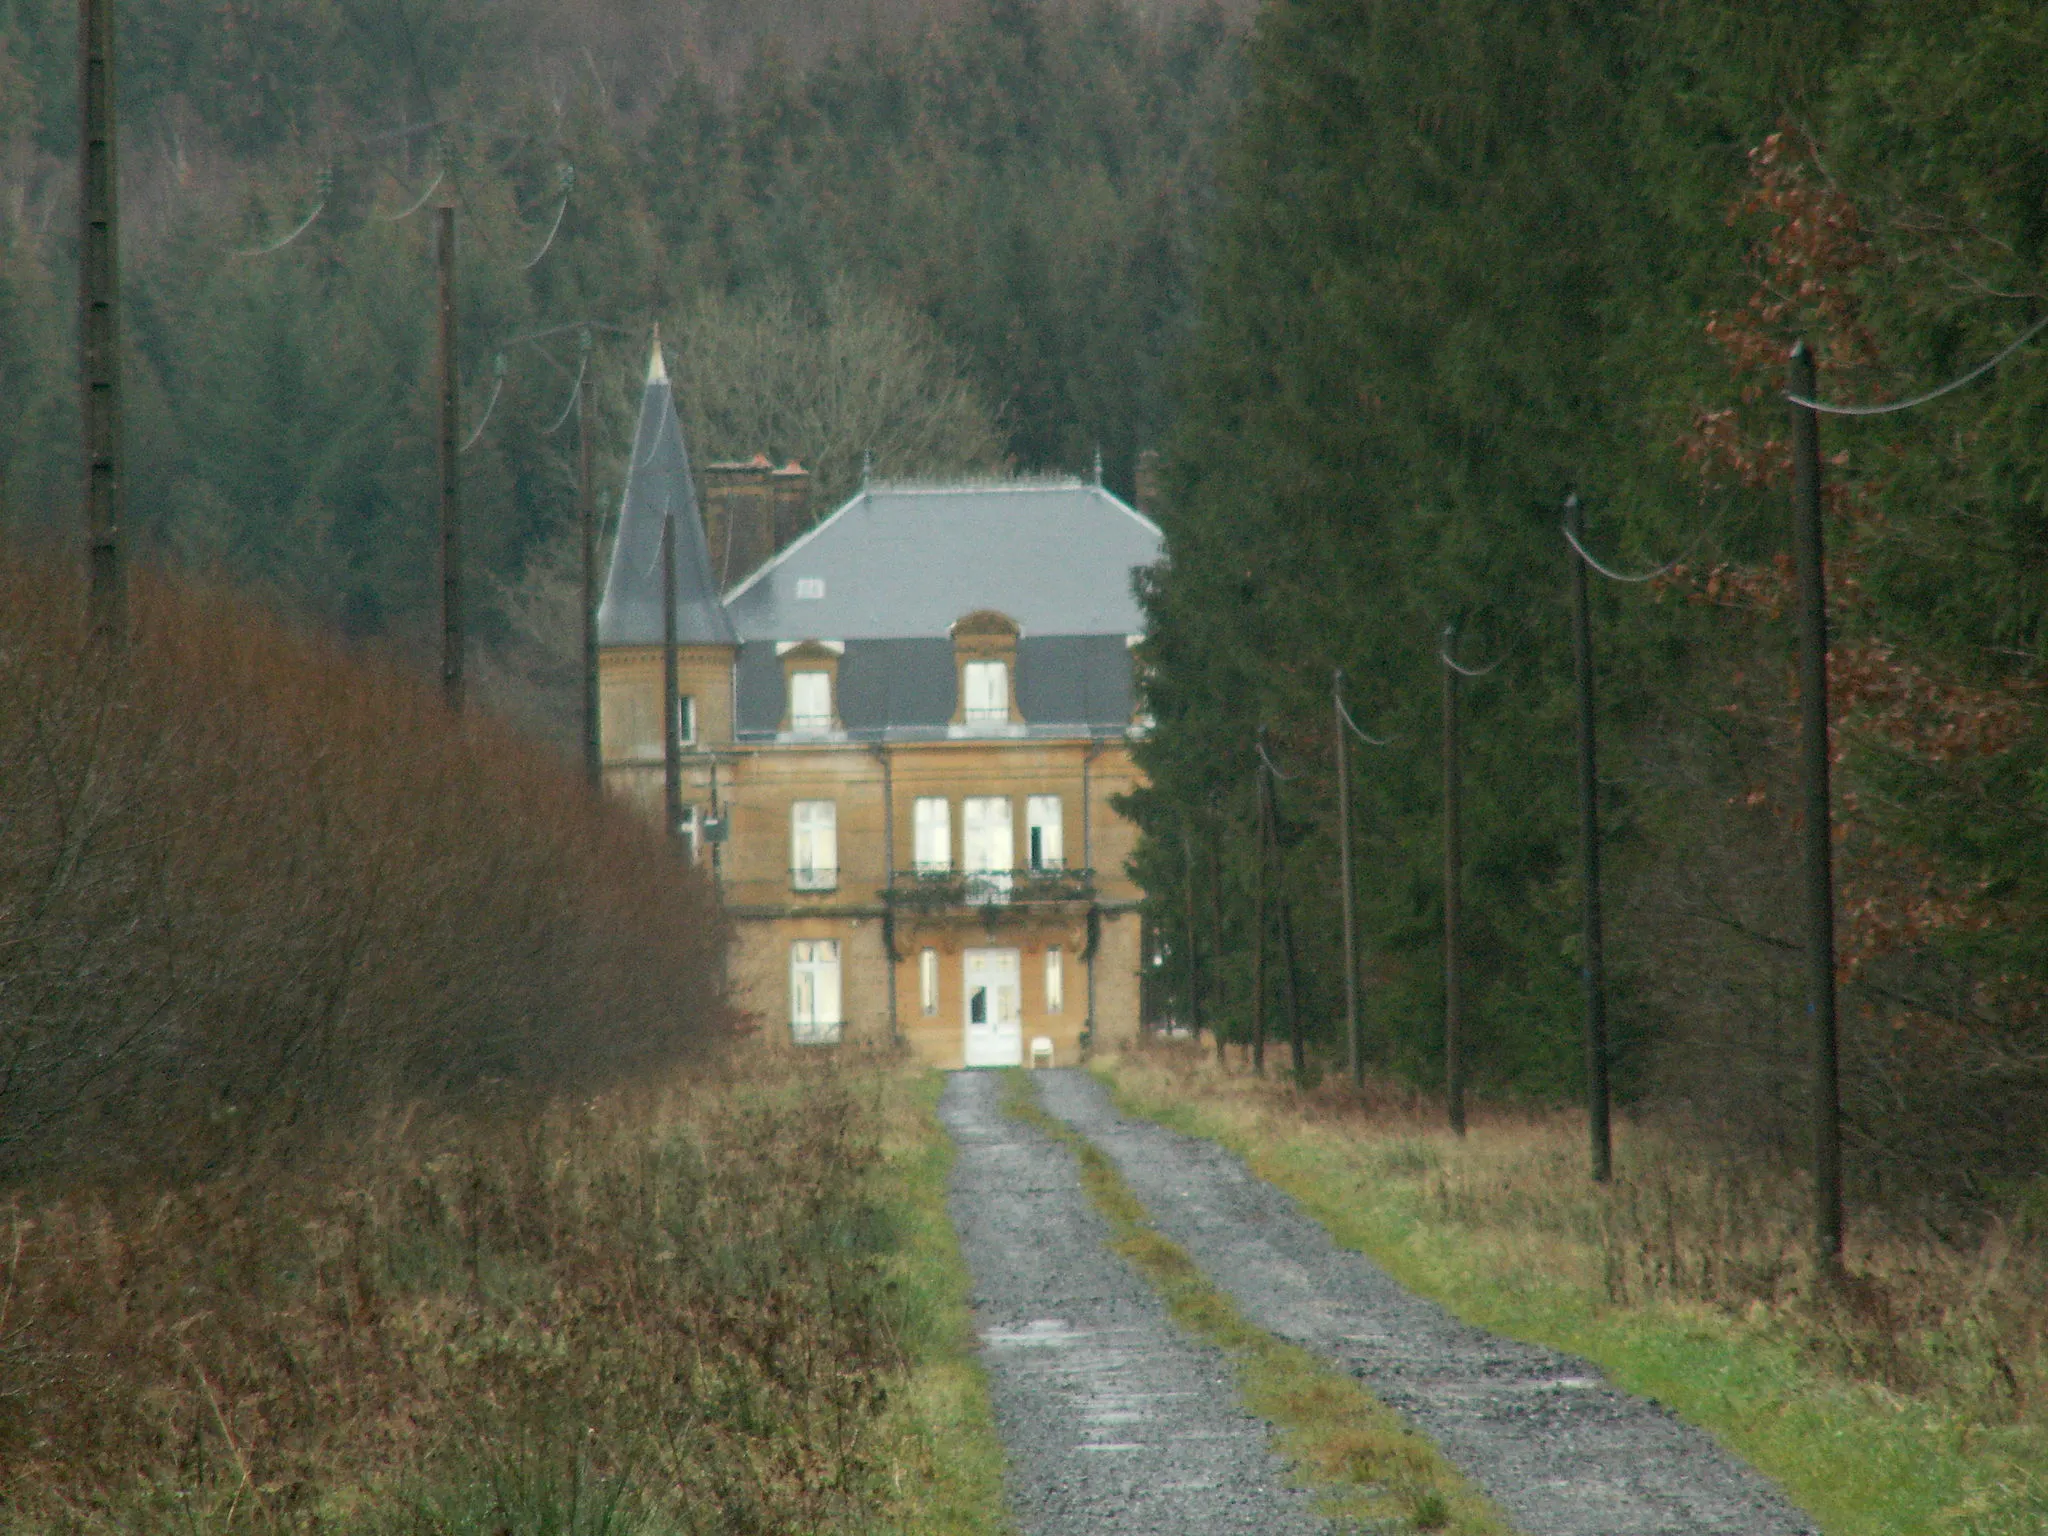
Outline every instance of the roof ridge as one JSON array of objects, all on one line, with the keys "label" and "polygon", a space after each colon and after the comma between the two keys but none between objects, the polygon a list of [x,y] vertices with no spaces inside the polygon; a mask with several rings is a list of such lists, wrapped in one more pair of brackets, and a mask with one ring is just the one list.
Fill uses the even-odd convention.
[{"label": "roof ridge", "polygon": [[915,478],[896,481],[871,481],[865,488],[870,491],[897,494],[917,494],[1004,491],[1084,490],[1096,488],[1093,483],[1074,476],[1049,475],[991,475],[983,477],[962,476],[949,478]]}]

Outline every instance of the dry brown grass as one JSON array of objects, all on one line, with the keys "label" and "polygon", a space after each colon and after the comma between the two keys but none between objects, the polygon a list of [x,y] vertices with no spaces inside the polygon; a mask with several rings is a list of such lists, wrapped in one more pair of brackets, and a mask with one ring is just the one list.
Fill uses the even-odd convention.
[{"label": "dry brown grass", "polygon": [[241,1176],[170,1190],[105,1189],[37,1203],[18,1198],[0,1214],[0,1529],[537,1531],[628,1530],[779,1532],[852,1529],[887,1502],[881,1407],[905,1364],[903,1307],[883,1261],[890,1234],[873,1186],[882,1129],[879,1081],[818,1063],[781,1063],[775,1088],[685,1080],[503,1123],[419,1116],[387,1120],[339,1166],[256,1180]]},{"label": "dry brown grass", "polygon": [[1618,1131],[1615,1179],[1604,1191],[1588,1181],[1584,1117],[1569,1111],[1476,1106],[1464,1139],[1443,1128],[1439,1106],[1404,1087],[1376,1084],[1362,1101],[1338,1080],[1305,1092],[1184,1048],[1159,1047],[1125,1055],[1112,1068],[1117,1085],[1152,1112],[1196,1104],[1257,1147],[1286,1147],[1300,1168],[1326,1170],[1344,1197],[1376,1211],[1389,1230],[1418,1223],[1461,1231],[1479,1242],[1497,1271],[1553,1278],[1596,1306],[1622,1309],[1660,1303],[1702,1307],[1793,1339],[1810,1362],[1903,1398],[1929,1402],[1960,1423],[2011,1427],[2048,1443],[2048,1193],[2018,1192],[2004,1212],[1987,1212],[1967,1240],[1908,1211],[1866,1207],[1851,1212],[1846,1283],[1835,1291],[1814,1284],[1809,1255],[1809,1194],[1799,1172],[1723,1151],[1676,1126],[1624,1120]]},{"label": "dry brown grass", "polygon": [[49,1169],[71,1179],[87,1161],[125,1176],[211,1176],[260,1158],[309,1155],[394,1100],[440,1104],[590,1090],[664,1066],[728,1034],[721,919],[711,892],[628,814],[597,803],[556,758],[474,714],[456,722],[424,682],[292,633],[242,599],[187,583],[139,579],[131,643],[113,650],[83,643],[74,572],[0,551],[0,1185]]}]

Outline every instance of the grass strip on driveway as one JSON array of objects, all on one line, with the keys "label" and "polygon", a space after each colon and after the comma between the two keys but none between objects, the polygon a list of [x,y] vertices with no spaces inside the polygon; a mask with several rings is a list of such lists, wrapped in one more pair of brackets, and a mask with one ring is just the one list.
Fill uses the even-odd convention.
[{"label": "grass strip on driveway", "polygon": [[1162,1298],[1176,1324],[1226,1353],[1234,1366],[1245,1408],[1276,1426],[1275,1448],[1319,1495],[1323,1514],[1361,1532],[1425,1531],[1457,1536],[1512,1536],[1507,1518],[1460,1474],[1427,1438],[1415,1433],[1356,1380],[1249,1322],[1228,1296],[1212,1285],[1185,1251],[1155,1230],[1143,1205],[1099,1147],[1042,1108],[1028,1072],[1011,1068],[1003,1106],[1008,1113],[1069,1147],[1078,1159],[1084,1191],[1112,1229],[1114,1250],[1134,1264]]},{"label": "grass strip on driveway", "polygon": [[892,1536],[1012,1536],[1015,1530],[1002,1480],[1007,1461],[996,1429],[986,1376],[977,1358],[970,1305],[971,1280],[947,1210],[948,1183],[956,1152],[936,1114],[945,1079],[938,1072],[892,1073],[882,1078],[883,1175],[879,1192],[893,1226],[891,1277],[901,1288],[908,1374],[883,1424],[896,1500],[886,1527]]},{"label": "grass strip on driveway", "polygon": [[[1615,1302],[1599,1288],[1598,1235],[1532,1227],[1527,1191],[1503,1162],[1514,1154],[1479,1127],[1464,1142],[1396,1120],[1380,1132],[1357,1118],[1327,1124],[1251,1093],[1236,1077],[1222,1086],[1193,1071],[1166,1072],[1138,1059],[1096,1064],[1120,1110],[1223,1145],[1243,1157],[1252,1172],[1288,1193],[1343,1246],[1363,1252],[1413,1292],[1440,1302],[1469,1324],[1590,1358],[1622,1389],[1657,1401],[1709,1432],[1782,1488],[1830,1536],[2038,1536],[2048,1529],[2048,1471],[2023,1425],[1998,1426],[1828,1371],[1817,1363],[1820,1336],[1789,1309],[1735,1315],[1697,1301],[1658,1296]],[[1448,1178],[1461,1194],[1455,1207],[1443,1196]]]}]

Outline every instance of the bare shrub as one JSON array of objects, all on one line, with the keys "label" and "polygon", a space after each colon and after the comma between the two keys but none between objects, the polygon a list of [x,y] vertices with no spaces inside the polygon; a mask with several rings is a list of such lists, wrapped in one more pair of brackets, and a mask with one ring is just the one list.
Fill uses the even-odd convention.
[{"label": "bare shrub", "polygon": [[584,1530],[762,1533],[853,1528],[888,1500],[883,1395],[903,1369],[902,1330],[873,1183],[882,1124],[875,1095],[829,1062],[781,1063],[767,1086],[684,1078],[515,1118],[410,1115],[382,1119],[331,1165],[230,1176],[159,1192],[128,1184],[0,1209],[0,1529],[438,1532]]},{"label": "bare shrub", "polygon": [[82,640],[74,582],[55,564],[0,555],[0,1178],[89,1161],[129,1170],[216,1171],[258,1155],[302,1155],[387,1102],[449,1103],[586,1090],[658,1067],[724,1035],[723,928],[712,893],[627,815],[597,803],[553,757],[474,715],[454,722],[435,693],[415,680],[299,636],[230,594],[152,577],[137,581],[130,642],[106,648]]}]

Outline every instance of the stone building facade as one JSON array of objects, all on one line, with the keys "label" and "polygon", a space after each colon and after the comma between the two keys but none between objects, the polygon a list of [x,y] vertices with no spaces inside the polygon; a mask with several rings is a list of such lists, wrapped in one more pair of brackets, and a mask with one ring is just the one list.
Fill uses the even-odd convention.
[{"label": "stone building facade", "polygon": [[[598,630],[602,737],[606,788],[661,820],[667,800],[668,724],[675,725],[680,838],[716,881],[735,928],[731,980],[736,997],[764,1031],[799,1044],[895,1039],[938,1067],[1077,1061],[1090,1044],[1135,1035],[1139,1023],[1140,894],[1125,870],[1137,834],[1113,803],[1138,783],[1129,748],[1139,726],[1133,668],[1141,621],[1131,575],[1162,557],[1159,529],[1095,483],[1050,481],[867,487],[813,528],[795,535],[795,466],[715,465],[707,474],[704,516],[658,350],[650,369]],[[661,529],[673,519],[675,691],[667,710]],[[736,581],[733,555],[760,559]]]}]

